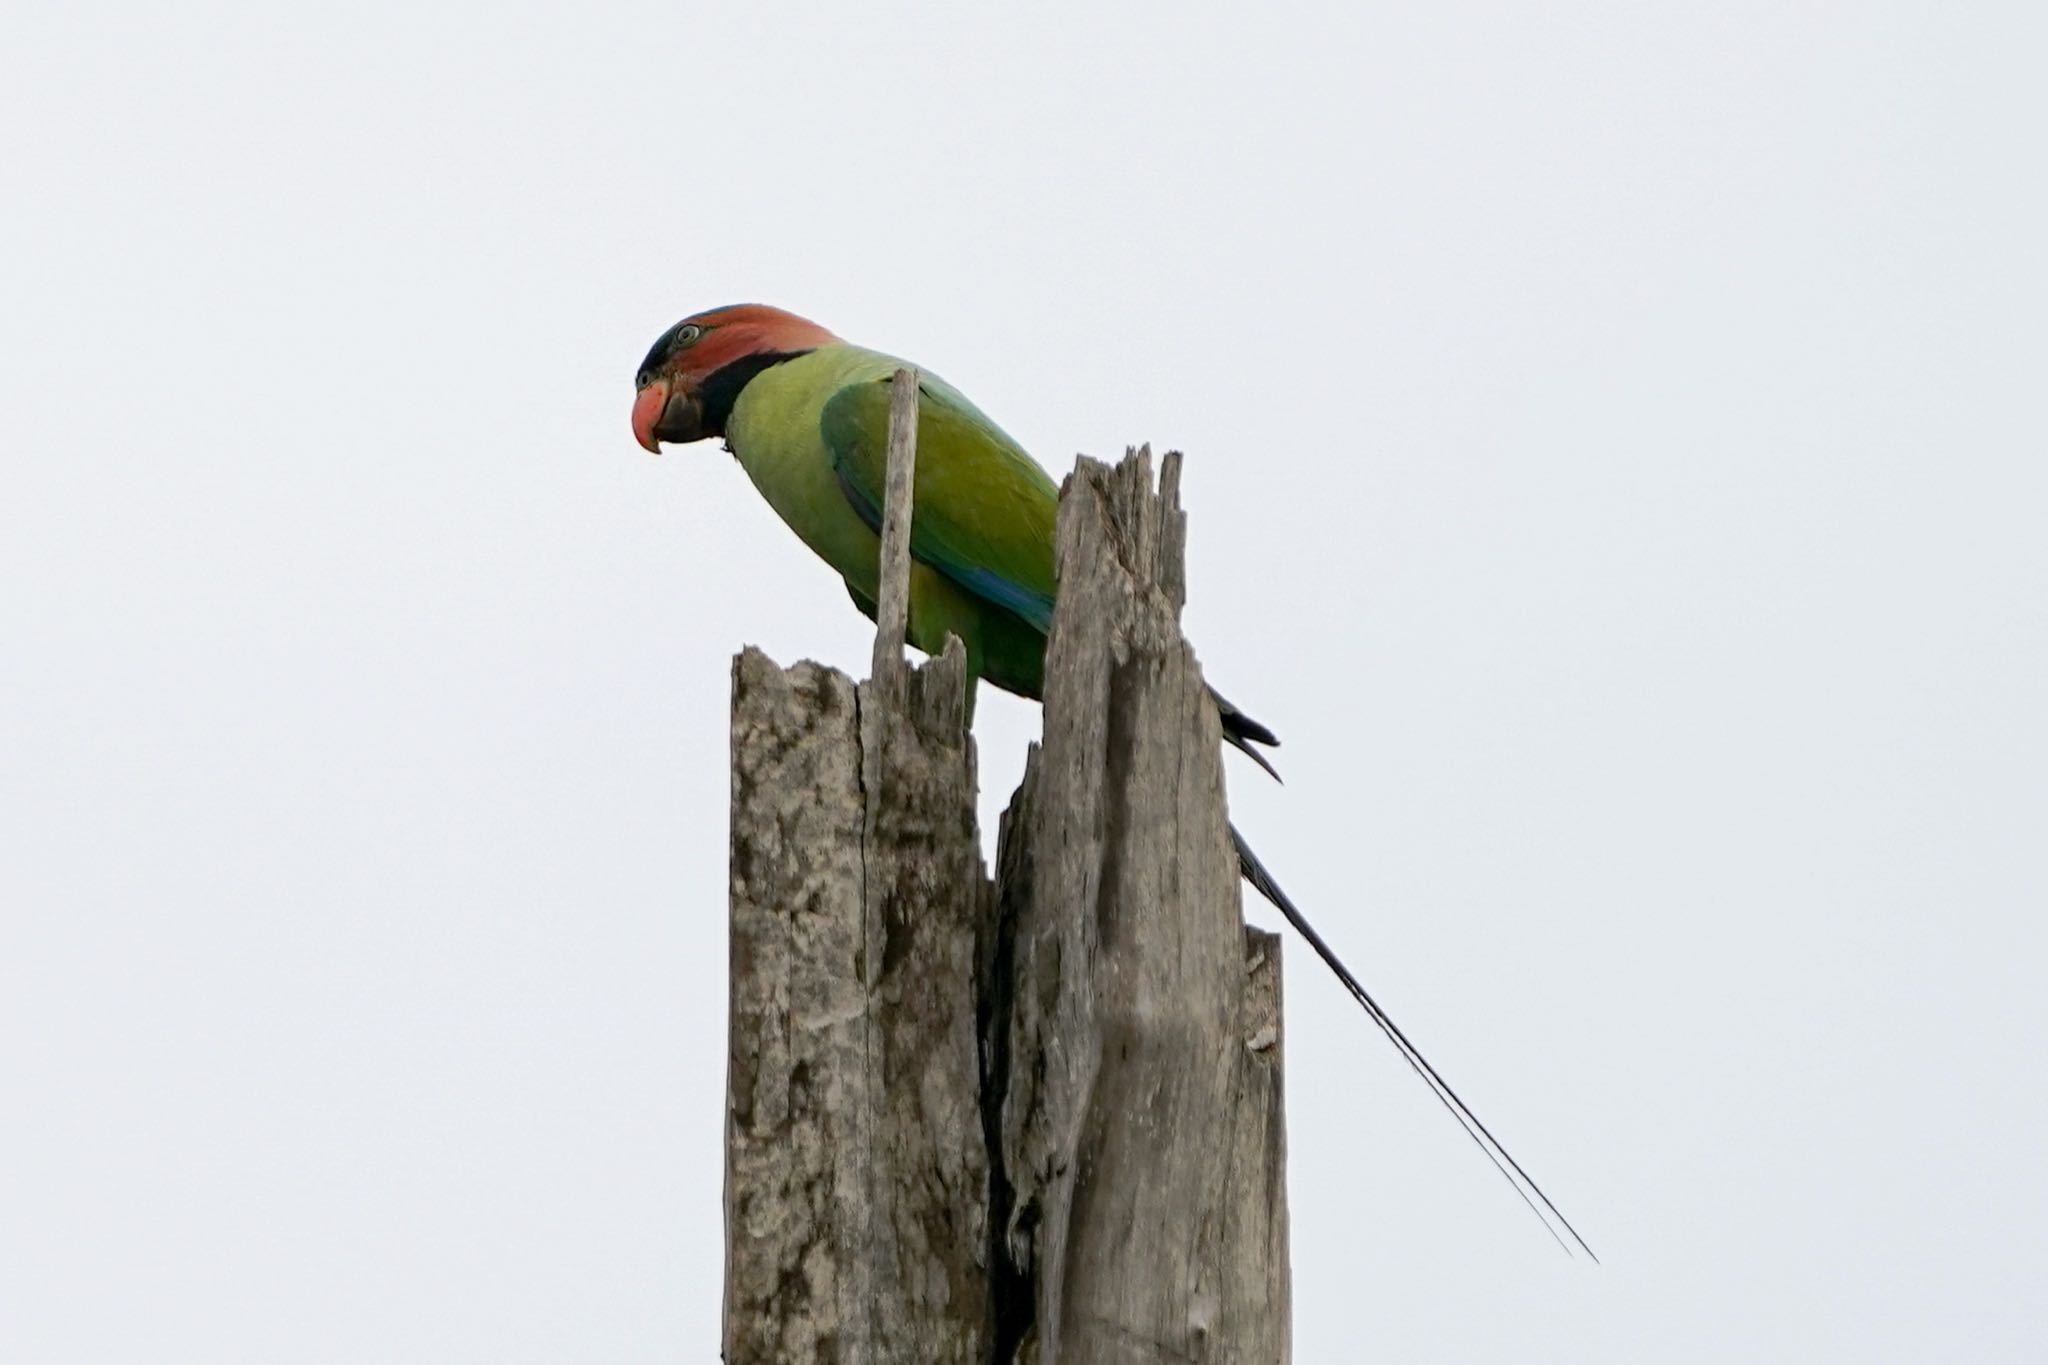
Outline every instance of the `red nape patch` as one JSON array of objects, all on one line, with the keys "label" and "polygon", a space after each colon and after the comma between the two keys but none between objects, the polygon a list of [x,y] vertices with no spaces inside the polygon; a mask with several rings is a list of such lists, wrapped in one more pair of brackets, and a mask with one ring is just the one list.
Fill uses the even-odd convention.
[{"label": "red nape patch", "polygon": [[740,304],[709,310],[690,319],[707,329],[708,334],[698,347],[723,340],[727,344],[720,348],[722,359],[727,360],[762,351],[798,351],[811,349],[840,339],[829,330],[805,318],[773,306],[757,304]]}]

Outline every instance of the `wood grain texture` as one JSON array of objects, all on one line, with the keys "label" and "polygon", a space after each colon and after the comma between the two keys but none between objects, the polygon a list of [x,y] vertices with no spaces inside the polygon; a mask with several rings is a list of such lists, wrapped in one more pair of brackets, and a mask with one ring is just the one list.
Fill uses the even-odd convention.
[{"label": "wood grain texture", "polygon": [[1177,500],[1178,457],[1169,456],[1155,495],[1148,451],[1133,452],[1114,470],[1084,459],[1063,492],[1059,529],[1060,600],[1049,645],[1044,738],[1004,826],[992,971],[1002,1000],[990,1046],[1001,1084],[997,1344],[1014,1359],[1116,1365],[1174,1361],[1284,1362],[1290,1349],[1276,945],[1262,936],[1248,960],[1235,859],[1226,833],[1218,717],[1178,626],[1185,524]]},{"label": "wood grain texture", "polygon": [[734,661],[724,1356],[729,1365],[975,1365],[1286,1361],[1289,1337],[1278,941],[1241,925],[1236,861],[1227,835],[1217,714],[1179,629],[1185,532],[1170,455],[1155,494],[1146,451],[1113,470],[1085,459],[1063,494],[1059,533],[1061,588],[1049,650],[1044,735],[1002,828],[998,885],[984,877],[975,828],[975,755],[966,728],[964,657],[958,643],[918,670],[878,636],[875,680],[863,685],[810,662],[785,670],[751,649]]},{"label": "wood grain texture", "polygon": [[873,698],[843,675],[807,662],[785,671],[753,649],[734,665],[724,1358],[731,1365],[985,1361],[989,1311],[986,1269],[988,1158],[980,1120],[973,953],[989,897],[973,825],[974,757],[964,731],[964,659],[957,648],[912,675],[904,711],[869,715]]},{"label": "wood grain texture", "polygon": [[888,437],[886,445],[876,624],[870,681],[893,700],[906,666],[902,657],[908,624],[910,545],[917,442],[918,378],[914,369],[898,368],[891,380]]}]

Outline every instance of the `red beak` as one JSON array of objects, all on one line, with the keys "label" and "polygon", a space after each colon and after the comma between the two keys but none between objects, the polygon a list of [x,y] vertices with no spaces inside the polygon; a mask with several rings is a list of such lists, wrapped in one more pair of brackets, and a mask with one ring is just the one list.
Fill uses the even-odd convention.
[{"label": "red beak", "polygon": [[632,427],[634,436],[640,445],[651,453],[659,453],[659,443],[655,434],[655,429],[668,404],[671,390],[668,379],[655,378],[637,392],[632,411]]}]

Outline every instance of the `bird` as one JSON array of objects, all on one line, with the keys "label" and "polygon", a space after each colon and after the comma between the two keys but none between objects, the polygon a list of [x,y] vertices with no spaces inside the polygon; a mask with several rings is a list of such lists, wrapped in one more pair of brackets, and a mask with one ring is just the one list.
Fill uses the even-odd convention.
[{"label": "bird", "polygon": [[[852,603],[871,618],[877,614],[881,520],[892,377],[904,367],[918,374],[917,457],[911,515],[907,639],[918,650],[936,656],[955,635],[965,650],[970,706],[977,679],[1032,700],[1042,697],[1046,642],[1055,604],[1054,549],[1058,488],[1046,470],[965,395],[927,369],[844,340],[815,322],[771,305],[740,303],[690,314],[658,335],[636,372],[630,427],[639,445],[657,455],[663,445],[722,440],[768,504],[807,547],[839,574]],[[1351,973],[1232,825],[1230,831],[1243,879],[1288,919],[1568,1254],[1558,1227],[1595,1262],[1591,1247]],[[1224,739],[1278,778],[1263,749],[1279,745],[1275,734],[1213,690]]]}]

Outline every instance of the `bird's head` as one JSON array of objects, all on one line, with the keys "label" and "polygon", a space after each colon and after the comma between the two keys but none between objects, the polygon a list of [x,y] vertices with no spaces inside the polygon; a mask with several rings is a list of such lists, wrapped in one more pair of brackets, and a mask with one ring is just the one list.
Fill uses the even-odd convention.
[{"label": "bird's head", "polygon": [[744,385],[767,367],[839,339],[829,331],[801,317],[770,306],[749,304],[724,307],[695,314],[672,326],[657,339],[636,374],[632,424],[635,439],[648,451],[657,453],[661,442],[680,444],[723,435],[733,404]]}]

